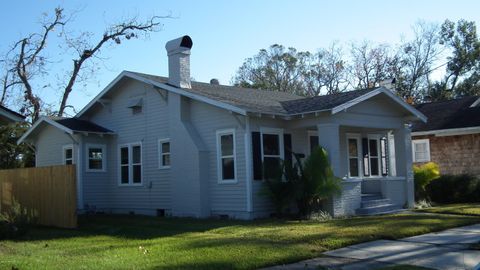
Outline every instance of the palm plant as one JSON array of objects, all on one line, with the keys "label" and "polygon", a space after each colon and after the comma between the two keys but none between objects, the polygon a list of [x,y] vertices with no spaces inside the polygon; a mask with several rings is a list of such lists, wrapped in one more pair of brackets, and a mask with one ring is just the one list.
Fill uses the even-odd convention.
[{"label": "palm plant", "polygon": [[276,210],[277,216],[281,216],[286,208],[295,202],[300,216],[305,217],[309,216],[312,212],[319,209],[323,201],[333,196],[341,193],[341,180],[333,175],[333,171],[329,163],[327,151],[323,148],[317,147],[312,152],[310,156],[303,162],[298,154],[294,154],[296,162],[280,161],[274,165],[268,165],[264,164],[264,187],[261,194],[269,197],[273,204]]}]

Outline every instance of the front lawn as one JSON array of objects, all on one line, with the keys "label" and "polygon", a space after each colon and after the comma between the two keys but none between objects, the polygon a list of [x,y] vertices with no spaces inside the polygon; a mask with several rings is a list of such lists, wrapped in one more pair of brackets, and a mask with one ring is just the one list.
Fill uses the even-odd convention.
[{"label": "front lawn", "polygon": [[434,207],[418,210],[416,211],[434,213],[452,214],[465,215],[480,216],[480,204],[475,204],[471,203],[473,204],[455,204],[439,205]]},{"label": "front lawn", "polygon": [[293,262],[318,256],[324,251],[362,242],[380,239],[393,239],[431,232],[480,222],[480,217],[470,216],[401,214],[370,217],[360,217],[323,222],[277,221],[271,220],[251,221],[206,220],[121,216],[99,216],[81,218],[79,230],[64,230],[49,228],[35,228],[24,239],[16,241],[0,241],[0,269],[80,269],[247,269],[253,269],[266,266]]}]

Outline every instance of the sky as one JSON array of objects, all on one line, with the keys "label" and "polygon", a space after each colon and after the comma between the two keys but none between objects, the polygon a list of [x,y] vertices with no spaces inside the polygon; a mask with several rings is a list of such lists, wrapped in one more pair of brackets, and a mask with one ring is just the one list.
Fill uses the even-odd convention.
[{"label": "sky", "polygon": [[[440,23],[447,19],[454,21],[462,18],[476,23],[480,28],[480,1],[472,0],[445,1],[441,0],[349,0],[330,1],[272,0],[233,0],[219,1],[154,0],[148,1],[100,0],[65,0],[35,1],[18,0],[3,2],[0,12],[0,24],[2,28],[0,43],[0,56],[16,41],[28,34],[39,30],[39,21],[43,13],[53,13],[54,8],[60,6],[67,12],[78,11],[68,27],[73,31],[88,31],[93,33],[92,39],[100,38],[106,26],[136,15],[140,19],[155,15],[172,17],[162,20],[162,30],[151,34],[147,39],[138,39],[125,42],[118,46],[110,46],[102,51],[100,56],[104,59],[90,82],[84,85],[78,85],[84,90],[73,92],[69,103],[79,110],[84,106],[123,70],[128,70],[164,76],[168,75],[168,61],[164,45],[167,41],[188,34],[193,39],[193,47],[191,53],[191,75],[195,80],[207,82],[214,78],[218,78],[221,84],[229,84],[236,71],[242,64],[246,58],[254,56],[260,49],[268,47],[273,44],[280,44],[300,50],[314,52],[320,48],[328,47],[334,40],[343,43],[368,40],[378,43],[398,44],[402,37],[407,38],[412,35],[411,26],[421,20],[434,23]],[[45,78],[48,82],[57,80],[56,72],[69,69],[70,61],[68,57],[66,63],[56,65]],[[47,87],[41,93],[42,98],[52,103],[59,103],[59,94]],[[59,49],[54,44],[49,44],[48,55],[57,60]]]}]

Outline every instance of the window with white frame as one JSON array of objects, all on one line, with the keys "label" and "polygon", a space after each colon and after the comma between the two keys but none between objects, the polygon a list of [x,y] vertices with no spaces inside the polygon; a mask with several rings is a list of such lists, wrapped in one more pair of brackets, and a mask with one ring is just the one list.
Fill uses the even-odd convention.
[{"label": "window with white frame", "polygon": [[165,169],[170,168],[171,159],[170,158],[170,140],[168,139],[160,139],[158,142],[158,148],[159,168],[161,169]]},{"label": "window with white frame", "polygon": [[228,129],[224,130],[217,131],[217,157],[218,177],[219,183],[236,182],[236,160],[235,155],[236,151],[235,142],[235,129]]},{"label": "window with white frame", "polygon": [[429,162],[430,160],[430,150],[429,139],[420,139],[416,140],[412,140],[412,144],[413,162]]},{"label": "window with white frame", "polygon": [[348,170],[349,168],[348,175],[350,177],[359,177],[360,175],[360,137],[357,135],[348,135],[347,138],[348,161]]},{"label": "window with white frame", "polygon": [[95,144],[88,144],[86,145],[87,151],[87,171],[94,172],[98,172],[105,171],[106,165],[106,147],[105,145]]},{"label": "window with white frame", "polygon": [[124,144],[119,147],[120,158],[119,156],[120,174],[120,185],[140,185],[142,182],[142,148],[141,143],[133,143],[131,144]]},{"label": "window with white frame", "polygon": [[283,141],[283,131],[274,129],[266,129],[262,131],[262,141],[261,139],[262,147],[262,157],[264,173],[264,179],[267,179],[269,177],[268,172],[275,172],[284,156]]},{"label": "window with white frame", "polygon": [[63,148],[63,164],[68,165],[70,165],[74,163],[73,145],[71,144],[67,145],[64,145]]}]

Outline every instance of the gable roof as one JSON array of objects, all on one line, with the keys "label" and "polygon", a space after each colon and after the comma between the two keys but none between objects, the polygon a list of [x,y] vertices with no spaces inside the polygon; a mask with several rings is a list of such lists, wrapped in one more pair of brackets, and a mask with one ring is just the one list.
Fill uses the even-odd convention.
[{"label": "gable roof", "polygon": [[107,134],[114,134],[114,132],[110,130],[96,124],[92,122],[75,118],[64,118],[54,119],[47,117],[40,117],[33,125],[17,142],[17,145],[25,141],[29,137],[32,132],[38,128],[43,123],[51,125],[63,131],[68,134],[72,135],[76,132],[84,133]]},{"label": "gable roof", "polygon": [[22,115],[1,105],[0,106],[0,116],[2,116],[12,121],[13,122],[19,122],[24,120],[25,118],[26,117]]},{"label": "gable roof", "polygon": [[304,114],[330,110],[334,114],[346,109],[362,101],[382,93],[388,96],[410,113],[423,121],[426,121],[426,117],[414,108],[406,103],[387,89],[383,87],[351,91],[342,93],[308,98],[284,92],[255,89],[196,82],[191,82],[191,89],[174,87],[168,84],[168,79],[169,78],[136,72],[124,71],[116,78],[75,116],[79,118],[109,91],[113,88],[116,83],[125,77],[137,80],[151,85],[155,87],[163,89],[218,107],[243,115],[250,113],[257,114],[264,114],[285,117],[286,119]]},{"label": "gable roof", "polygon": [[428,123],[415,123],[412,127],[412,132],[422,132],[442,130],[453,129],[480,127],[480,107],[476,106],[479,102],[480,98],[475,96],[471,96],[452,100],[443,101],[426,103],[417,105],[416,108],[427,116],[429,119]]}]

